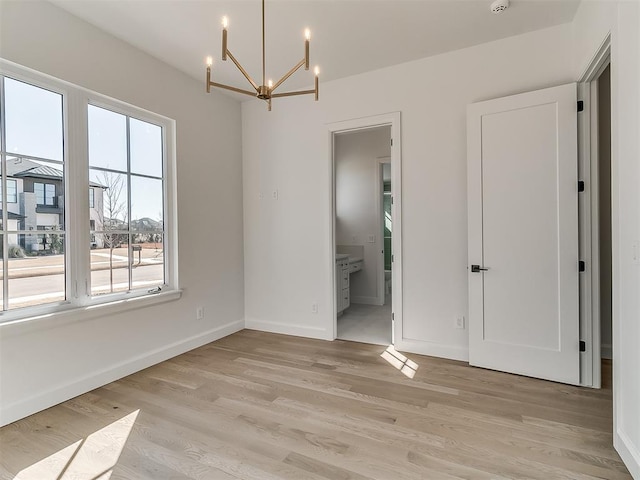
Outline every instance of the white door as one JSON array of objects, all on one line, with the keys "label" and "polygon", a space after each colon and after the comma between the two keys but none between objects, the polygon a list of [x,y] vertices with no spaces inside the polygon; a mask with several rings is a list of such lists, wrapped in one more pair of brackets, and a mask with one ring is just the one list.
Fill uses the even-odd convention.
[{"label": "white door", "polygon": [[577,124],[576,84],[571,84],[473,104],[468,106],[468,212],[469,258],[469,357],[471,365],[573,384],[579,384],[579,330]]}]

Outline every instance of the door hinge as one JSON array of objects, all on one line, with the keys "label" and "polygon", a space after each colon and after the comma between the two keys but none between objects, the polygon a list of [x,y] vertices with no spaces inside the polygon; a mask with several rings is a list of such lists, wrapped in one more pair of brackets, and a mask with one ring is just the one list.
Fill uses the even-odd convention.
[{"label": "door hinge", "polygon": [[581,352],[585,352],[586,350],[586,342],[584,341],[580,341],[579,344],[579,351]]},{"label": "door hinge", "polygon": [[585,262],[583,261],[579,261],[579,272],[584,272],[586,267],[585,266]]},{"label": "door hinge", "polygon": [[395,319],[394,314],[392,311],[392,320],[394,320]]},{"label": "door hinge", "polygon": [[578,192],[584,192],[585,190],[585,182],[581,180],[579,181],[578,182]]},{"label": "door hinge", "polygon": [[391,196],[391,204],[394,204],[394,198],[395,197]]},{"label": "door hinge", "polygon": [[582,112],[584,109],[584,102],[582,100],[578,100],[580,101],[577,101],[577,110],[578,112]]},{"label": "door hinge", "polygon": [[394,260],[394,256],[392,253],[391,257],[391,261],[393,264]]},{"label": "door hinge", "polygon": [[393,139],[391,139],[390,142],[391,146],[393,146]]}]

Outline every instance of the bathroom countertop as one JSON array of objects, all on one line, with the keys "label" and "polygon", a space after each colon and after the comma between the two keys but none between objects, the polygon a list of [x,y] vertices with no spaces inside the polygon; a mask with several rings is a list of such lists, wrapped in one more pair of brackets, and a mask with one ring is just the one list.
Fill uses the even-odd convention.
[{"label": "bathroom countertop", "polygon": [[350,264],[360,262],[364,261],[362,257],[349,257],[349,262]]},{"label": "bathroom countertop", "polygon": [[337,253],[335,256],[335,261],[342,260],[350,257],[349,256],[348,254],[341,254]]}]

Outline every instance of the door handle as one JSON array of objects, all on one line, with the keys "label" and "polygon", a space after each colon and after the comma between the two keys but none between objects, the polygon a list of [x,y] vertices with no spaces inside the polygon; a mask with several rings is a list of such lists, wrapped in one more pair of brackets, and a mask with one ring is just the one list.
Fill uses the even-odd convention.
[{"label": "door handle", "polygon": [[476,273],[478,273],[482,271],[487,271],[490,269],[488,268],[481,267],[478,265],[472,264],[471,267],[471,272]]}]

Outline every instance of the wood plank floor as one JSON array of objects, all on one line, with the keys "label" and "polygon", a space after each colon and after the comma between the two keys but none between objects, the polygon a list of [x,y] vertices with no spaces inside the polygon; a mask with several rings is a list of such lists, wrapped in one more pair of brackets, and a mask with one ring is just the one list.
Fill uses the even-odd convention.
[{"label": "wood plank floor", "polygon": [[464,363],[410,354],[384,353],[385,347],[340,341],[327,342],[245,330],[115,382],[0,429],[0,478],[25,480],[72,479],[94,480],[119,479],[252,479],[337,480],[356,479],[627,479],[631,478],[612,445],[612,402],[610,389],[590,390],[470,367]]}]

